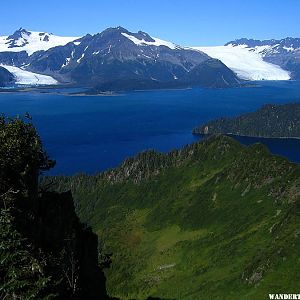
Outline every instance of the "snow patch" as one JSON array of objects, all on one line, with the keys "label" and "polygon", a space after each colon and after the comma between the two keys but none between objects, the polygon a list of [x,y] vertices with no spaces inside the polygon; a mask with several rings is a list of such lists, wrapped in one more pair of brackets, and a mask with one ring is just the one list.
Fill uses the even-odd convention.
[{"label": "snow patch", "polygon": [[84,52],[78,60],[77,58],[77,63],[79,64],[84,57],[85,55],[85,54]]},{"label": "snow patch", "polygon": [[83,58],[84,58],[86,50],[90,47],[88,46],[86,46],[81,56],[77,61],[77,63],[80,63]]},{"label": "snow patch", "polygon": [[68,66],[71,60],[71,58],[66,58],[66,61],[65,62],[62,66],[62,68]]},{"label": "snow patch", "polygon": [[15,76],[16,80],[16,84],[25,85],[55,85],[59,83],[53,78],[51,76],[43,75],[27,71],[17,67],[4,65],[0,65],[0,66],[5,68],[6,69]]},{"label": "snow patch", "polygon": [[289,52],[292,52],[296,50],[292,47],[284,47],[282,48]]},{"label": "snow patch", "polygon": [[151,59],[153,58],[147,55],[143,54],[142,53],[143,57],[149,58],[147,59]]},{"label": "snow patch", "polygon": [[133,36],[126,33],[120,33],[124,36],[130,40],[134,43],[139,46],[148,46],[146,45],[155,46],[165,46],[169,48],[174,50],[175,49],[180,47],[170,42],[162,40],[157,38],[151,37],[154,41],[155,42],[149,42],[142,39],[141,40]]},{"label": "snow patch", "polygon": [[289,72],[282,69],[278,66],[264,61],[260,52],[267,49],[266,46],[264,50],[260,47],[253,51],[253,48],[249,48],[245,45],[234,46],[232,45],[225,46],[205,47],[192,47],[193,49],[201,51],[214,58],[221,60],[224,64],[235,72],[240,79],[251,80],[288,80],[291,78]]}]

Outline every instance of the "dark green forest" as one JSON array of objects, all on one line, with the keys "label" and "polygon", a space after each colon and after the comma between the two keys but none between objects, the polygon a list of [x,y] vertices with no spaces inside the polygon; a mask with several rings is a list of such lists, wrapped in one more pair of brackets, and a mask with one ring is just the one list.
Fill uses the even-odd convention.
[{"label": "dark green forest", "polygon": [[270,104],[266,105],[254,112],[245,114],[232,118],[222,118],[208,122],[208,123],[193,129],[193,134],[229,134],[245,136],[260,137],[281,137],[285,138],[289,137],[300,138],[300,103],[292,103],[294,104],[276,105]]},{"label": "dark green forest", "polygon": [[99,257],[104,256],[98,250],[98,238],[87,225],[81,223],[75,213],[72,195],[68,192],[61,193],[51,192],[39,186],[39,175],[54,166],[55,162],[49,158],[43,148],[39,136],[29,120],[15,119],[7,119],[1,116],[0,121],[0,229],[0,299],[107,299],[105,284],[105,279],[102,269],[104,265],[99,264]]},{"label": "dark green forest", "polygon": [[296,293],[300,288],[300,230],[300,167],[283,158],[271,154],[261,143],[246,147],[229,137],[219,135],[210,137],[203,141],[166,154],[148,151],[126,160],[120,167],[94,176],[81,174],[76,176],[43,178],[43,185],[52,185],[53,190],[61,192],[71,190],[74,198],[76,210],[82,221],[88,223],[101,239],[104,252],[111,254],[111,267],[105,271],[109,295],[123,299],[145,299],[149,297],[168,299],[265,299],[269,292],[284,293],[288,291]]}]

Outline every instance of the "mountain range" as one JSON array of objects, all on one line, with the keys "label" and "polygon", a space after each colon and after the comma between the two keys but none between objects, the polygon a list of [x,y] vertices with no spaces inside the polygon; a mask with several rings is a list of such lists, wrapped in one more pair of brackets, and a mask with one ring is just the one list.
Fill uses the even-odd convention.
[{"label": "mountain range", "polygon": [[[53,77],[59,82],[96,87],[101,90],[105,89],[117,90],[129,88],[166,87],[183,87],[199,85],[199,86],[214,87],[239,86],[240,82],[236,75],[220,61],[212,58],[201,52],[187,49],[159,39],[154,38],[143,32],[132,33],[121,27],[109,28],[98,34],[93,35],[89,34],[79,39],[65,38],[58,39],[46,34],[34,33],[21,29],[5,39],[7,48],[5,52],[0,53],[0,64],[14,66],[24,70]],[[51,39],[61,41],[61,45],[44,50],[46,48],[45,43],[50,43]],[[31,35],[40,36],[36,45]],[[37,43],[43,49],[35,52],[31,49],[38,49]]]},{"label": "mountain range", "polygon": [[[240,86],[243,80],[280,80],[299,79],[299,60],[300,54],[299,39],[288,38],[283,40],[271,40],[265,41],[242,39],[230,42],[224,46],[214,47],[185,47],[153,37],[146,33],[141,31],[134,33],[122,27],[107,29],[100,33],[93,35],[88,34],[82,37],[60,37],[49,33],[28,31],[21,28],[10,36],[0,37],[0,65],[12,73],[15,84],[68,84],[93,87],[97,91],[175,87],[190,87],[194,86],[209,87],[225,87]],[[1,71],[0,80],[4,86],[10,84],[11,80],[6,82]]]}]

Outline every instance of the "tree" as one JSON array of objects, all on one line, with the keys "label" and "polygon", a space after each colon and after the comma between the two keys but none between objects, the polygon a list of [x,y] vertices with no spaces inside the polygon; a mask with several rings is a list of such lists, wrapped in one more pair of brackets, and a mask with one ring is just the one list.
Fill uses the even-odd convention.
[{"label": "tree", "polygon": [[55,162],[50,160],[42,145],[41,140],[30,119],[8,119],[2,116],[0,120],[0,256],[0,299],[55,299],[106,299],[105,277],[98,264],[97,237],[90,229],[81,224],[75,212],[72,196],[70,192],[58,193],[39,190],[39,175],[44,171],[54,166]]}]

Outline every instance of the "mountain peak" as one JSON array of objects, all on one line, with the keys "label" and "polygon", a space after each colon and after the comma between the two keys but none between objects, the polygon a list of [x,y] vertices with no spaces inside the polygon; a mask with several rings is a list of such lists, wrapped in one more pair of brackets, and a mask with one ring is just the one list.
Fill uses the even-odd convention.
[{"label": "mountain peak", "polygon": [[31,32],[21,27],[20,28],[13,33],[13,34],[8,36],[7,39],[8,40],[17,40],[21,38],[23,38],[24,35],[29,37],[31,34]]},{"label": "mountain peak", "polygon": [[110,27],[101,32],[99,36],[104,37],[115,39],[116,37],[118,40],[129,41],[133,42],[137,45],[141,45],[141,44],[145,45],[148,43],[155,43],[156,40],[149,35],[148,33],[141,31],[136,32],[132,32],[121,26],[117,26],[119,27]]},{"label": "mountain peak", "polygon": [[117,30],[123,32],[127,32],[129,31],[125,28],[121,26],[119,26],[115,28]]},{"label": "mountain peak", "polygon": [[108,36],[112,36],[110,35],[117,36],[121,36],[122,33],[129,33],[129,32],[126,28],[119,26],[117,27],[109,27],[105,29],[101,32],[98,34],[95,35],[100,35],[101,37]]},{"label": "mountain peak", "polygon": [[4,36],[0,37],[0,52],[17,52],[26,51],[28,55],[30,55],[37,51],[43,50],[47,50],[50,48],[66,44],[79,38],[77,37],[66,37],[56,36],[50,33],[42,32],[30,31],[21,27],[12,34],[8,36]]}]

